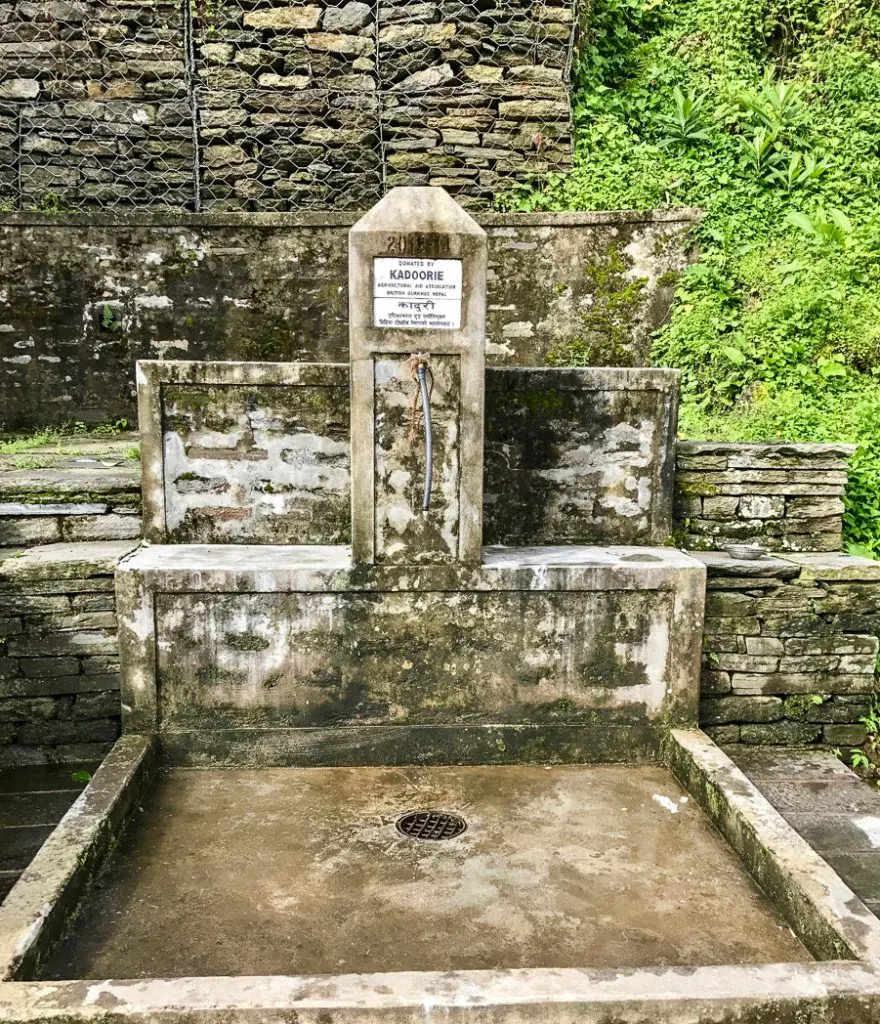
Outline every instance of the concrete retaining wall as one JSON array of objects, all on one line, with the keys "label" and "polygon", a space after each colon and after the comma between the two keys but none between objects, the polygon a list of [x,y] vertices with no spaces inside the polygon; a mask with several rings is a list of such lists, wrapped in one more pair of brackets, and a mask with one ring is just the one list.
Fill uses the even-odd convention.
[{"label": "concrete retaining wall", "polygon": [[[790,553],[756,562],[735,562],[724,554],[701,553],[709,572],[703,670],[701,723],[720,742],[844,745],[861,742],[865,732],[860,720],[877,685],[875,669],[880,631],[880,563],[827,552],[811,554]],[[117,729],[118,701],[114,655],[84,651],[82,644],[111,644],[109,625],[97,626],[82,615],[112,613],[111,563],[95,554],[109,548],[111,559],[131,543],[55,545],[33,550],[22,558],[7,557],[0,567],[0,612],[7,638],[0,664],[0,763],[93,755],[96,731],[109,736],[109,721]],[[760,462],[805,460],[806,465],[785,470],[758,468],[757,474],[786,472],[823,475],[840,494],[848,446],[830,446],[823,454],[812,445],[759,446],[725,445],[724,460],[738,458],[747,464],[733,471],[751,475],[748,459],[760,453]],[[3,490],[0,494],[23,501],[33,496],[23,478],[31,476],[31,488],[59,502],[84,488],[52,494],[52,470],[0,474],[0,486],[17,479],[14,492]],[[722,458],[717,451],[696,453],[693,442],[679,443],[679,477],[693,485],[694,473],[721,472],[694,468],[693,457]],[[130,471],[119,485],[131,501],[136,500],[136,476]],[[838,524],[833,531],[819,530],[815,535],[820,546],[840,537]],[[53,654],[35,653],[49,637],[54,637]],[[89,529],[96,530],[113,516],[90,518]],[[109,493],[93,482],[84,487],[91,496]],[[564,524],[571,518],[563,509],[550,518]],[[54,522],[51,517],[31,517],[32,522]],[[768,485],[791,487],[790,479]],[[809,500],[809,493],[790,496]],[[53,525],[47,538],[56,539]]]},{"label": "concrete retaining wall", "polygon": [[[112,422],[122,416],[135,423],[134,361],[151,358],[347,362],[349,355],[347,296],[347,233],[357,214],[223,215],[182,216],[141,214],[133,217],[0,215],[0,382],[5,398],[0,425],[13,430],[73,421]],[[677,273],[689,259],[694,210],[642,213],[627,212],[570,214],[479,215],[489,235],[488,325],[487,351],[490,364],[544,366],[562,344],[577,338],[596,341],[597,364],[646,365],[651,333],[668,315]]]}]

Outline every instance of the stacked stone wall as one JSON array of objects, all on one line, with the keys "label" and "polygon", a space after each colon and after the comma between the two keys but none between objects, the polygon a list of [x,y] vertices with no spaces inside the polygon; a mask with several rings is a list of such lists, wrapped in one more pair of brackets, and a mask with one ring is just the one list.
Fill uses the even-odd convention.
[{"label": "stacked stone wall", "polygon": [[718,743],[851,745],[865,742],[866,730],[860,719],[867,714],[877,685],[878,641],[880,634],[880,562],[839,554],[799,554],[741,562],[719,552],[697,556],[707,563],[708,574],[701,689],[701,724]]},{"label": "stacked stone wall", "polygon": [[81,469],[7,470],[0,458],[0,547],[25,547],[70,542],[108,541],[141,538],[140,496],[139,469],[90,471]]},{"label": "stacked stone wall", "polygon": [[6,551],[0,565],[0,766],[44,763],[48,761],[87,761],[103,757],[120,732],[119,671],[115,609],[114,574],[116,563],[133,545],[118,543],[53,545],[10,556]]},{"label": "stacked stone wall", "polygon": [[277,210],[369,207],[393,184],[442,184],[467,205],[486,205],[500,191],[530,175],[567,168],[572,158],[568,77],[575,26],[573,3],[533,6],[523,0],[415,2],[290,3],[283,0],[24,0],[0,5],[0,197],[15,208],[171,207],[182,210]]},{"label": "stacked stone wall", "polygon": [[855,446],[842,444],[751,444],[684,441],[678,444],[675,501],[676,541],[689,550],[715,550],[734,543],[756,543],[771,551],[838,551],[842,548],[843,498],[847,478],[846,463]]}]

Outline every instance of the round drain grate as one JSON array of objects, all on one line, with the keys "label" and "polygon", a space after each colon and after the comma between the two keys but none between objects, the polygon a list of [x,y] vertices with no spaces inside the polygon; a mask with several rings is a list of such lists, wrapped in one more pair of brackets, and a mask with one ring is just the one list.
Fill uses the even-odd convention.
[{"label": "round drain grate", "polygon": [[452,839],[464,833],[467,827],[466,821],[457,815],[440,811],[429,810],[427,811],[414,811],[406,814],[399,818],[396,823],[397,830],[405,837],[423,840],[435,841]]}]

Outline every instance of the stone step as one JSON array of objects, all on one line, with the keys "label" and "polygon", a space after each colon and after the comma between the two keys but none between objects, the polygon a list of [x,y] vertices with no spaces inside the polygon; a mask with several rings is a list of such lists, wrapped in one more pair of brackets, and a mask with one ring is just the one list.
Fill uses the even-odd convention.
[{"label": "stone step", "polygon": [[108,438],[78,437],[57,437],[49,444],[43,444],[38,436],[31,445],[17,446],[15,452],[0,452],[0,547],[27,547],[65,542],[108,541],[138,538],[141,532],[140,471],[135,434],[122,434]]}]

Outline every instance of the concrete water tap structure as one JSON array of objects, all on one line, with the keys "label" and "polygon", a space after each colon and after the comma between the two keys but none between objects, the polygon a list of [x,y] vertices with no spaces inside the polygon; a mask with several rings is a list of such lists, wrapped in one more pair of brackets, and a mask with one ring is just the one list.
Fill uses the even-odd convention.
[{"label": "concrete water tap structure", "polygon": [[[391,192],[352,232],[351,457],[339,440],[345,369],[329,365],[144,363],[138,367],[148,543],[119,565],[117,584],[125,735],[0,908],[0,1019],[11,1024],[234,1022],[443,1020],[826,1024],[866,1024],[880,1013],[880,923],[696,725],[706,565],[660,541],[671,532],[671,450],[675,436],[675,375],[666,371],[540,370],[540,382],[518,371],[513,403],[526,424],[535,402],[570,416],[571,403],[552,400],[584,383],[585,407],[598,409],[592,440],[543,452],[540,479],[558,507],[590,507],[607,543],[585,546],[546,531],[530,546],[482,546],[484,238],[480,229],[438,189]],[[509,490],[521,503],[529,492],[514,463]],[[343,505],[350,495],[352,546],[331,539],[348,535]],[[88,897],[102,863],[103,889]]]}]

